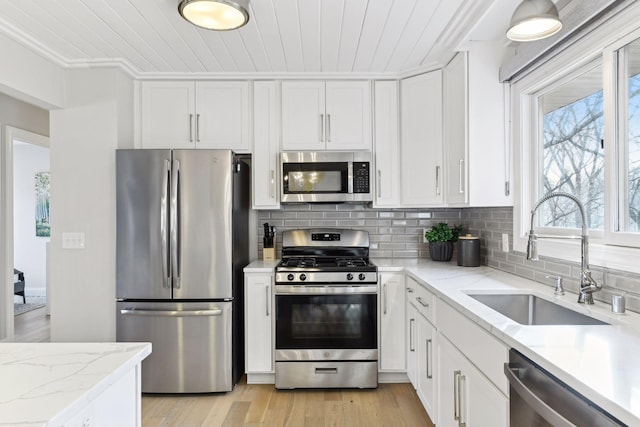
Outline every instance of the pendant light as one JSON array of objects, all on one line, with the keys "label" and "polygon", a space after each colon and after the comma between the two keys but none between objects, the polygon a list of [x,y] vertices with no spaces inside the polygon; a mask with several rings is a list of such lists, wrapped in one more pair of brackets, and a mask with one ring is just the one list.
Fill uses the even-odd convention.
[{"label": "pendant light", "polygon": [[542,39],[550,36],[558,32],[562,27],[557,8],[551,0],[523,0],[513,13],[507,34],[508,39],[516,41],[532,41]]},{"label": "pendant light", "polygon": [[248,8],[249,0],[182,0],[179,4],[178,9],[181,16],[192,24],[202,28],[213,30],[222,31],[234,30],[243,26],[247,23],[249,19]]}]

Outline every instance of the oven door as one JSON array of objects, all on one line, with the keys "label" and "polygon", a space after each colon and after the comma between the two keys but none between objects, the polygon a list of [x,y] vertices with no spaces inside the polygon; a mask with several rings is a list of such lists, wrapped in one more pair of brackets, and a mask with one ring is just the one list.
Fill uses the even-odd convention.
[{"label": "oven door", "polygon": [[350,187],[351,163],[344,161],[336,161],[334,162],[286,162],[282,164],[282,193],[281,198],[283,202],[299,202],[350,201],[349,194],[353,192]]},{"label": "oven door", "polygon": [[337,294],[333,293],[311,294],[276,294],[275,298],[276,330],[276,360],[313,359],[313,354],[321,354],[323,359],[329,354],[346,359],[358,358],[363,359],[377,358],[377,293],[349,293]]}]

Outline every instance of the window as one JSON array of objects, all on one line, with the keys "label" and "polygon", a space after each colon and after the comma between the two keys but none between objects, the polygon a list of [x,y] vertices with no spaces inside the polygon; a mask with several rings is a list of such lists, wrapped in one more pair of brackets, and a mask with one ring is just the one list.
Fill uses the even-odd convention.
[{"label": "window", "polygon": [[[602,68],[599,62],[596,66],[547,92],[539,98],[540,114],[539,119],[542,123],[541,141],[542,149],[542,159],[539,170],[538,198],[550,192],[565,192],[576,196],[584,204],[588,228],[599,230],[604,229],[604,193],[605,189],[603,137],[604,123],[604,111],[602,81]],[[575,203],[567,198],[553,198],[539,207],[539,226],[577,228],[582,227],[582,219]]]},{"label": "window", "polygon": [[618,163],[620,169],[617,174],[619,182],[618,211],[617,223],[614,231],[640,233],[640,38],[618,50],[614,56],[619,70],[618,85],[618,110],[617,119],[620,123],[619,142],[619,152],[621,156]]}]

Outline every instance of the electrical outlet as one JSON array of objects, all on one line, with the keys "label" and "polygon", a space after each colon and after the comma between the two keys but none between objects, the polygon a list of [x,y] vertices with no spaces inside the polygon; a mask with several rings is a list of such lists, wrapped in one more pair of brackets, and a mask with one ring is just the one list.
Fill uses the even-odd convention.
[{"label": "electrical outlet", "polygon": [[422,228],[422,242],[424,243],[428,243],[428,241],[425,236],[425,233],[431,229],[424,228],[423,230]]},{"label": "electrical outlet", "polygon": [[502,236],[502,251],[505,252],[509,253],[509,236],[507,233],[503,233]]}]

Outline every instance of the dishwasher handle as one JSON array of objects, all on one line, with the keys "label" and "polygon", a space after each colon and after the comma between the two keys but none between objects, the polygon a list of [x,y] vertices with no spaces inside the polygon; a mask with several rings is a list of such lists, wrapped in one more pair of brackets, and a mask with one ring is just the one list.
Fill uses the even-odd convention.
[{"label": "dishwasher handle", "polygon": [[214,308],[215,309],[192,310],[161,310],[139,309],[121,309],[119,313],[123,315],[142,316],[167,317],[186,317],[209,316],[219,316],[223,313],[222,309]]},{"label": "dishwasher handle", "polygon": [[517,373],[520,368],[513,367],[508,363],[504,363],[504,372],[507,377],[512,389],[525,401],[541,416],[549,423],[556,427],[575,427],[575,424],[569,421],[543,401],[522,382],[518,376]]}]

